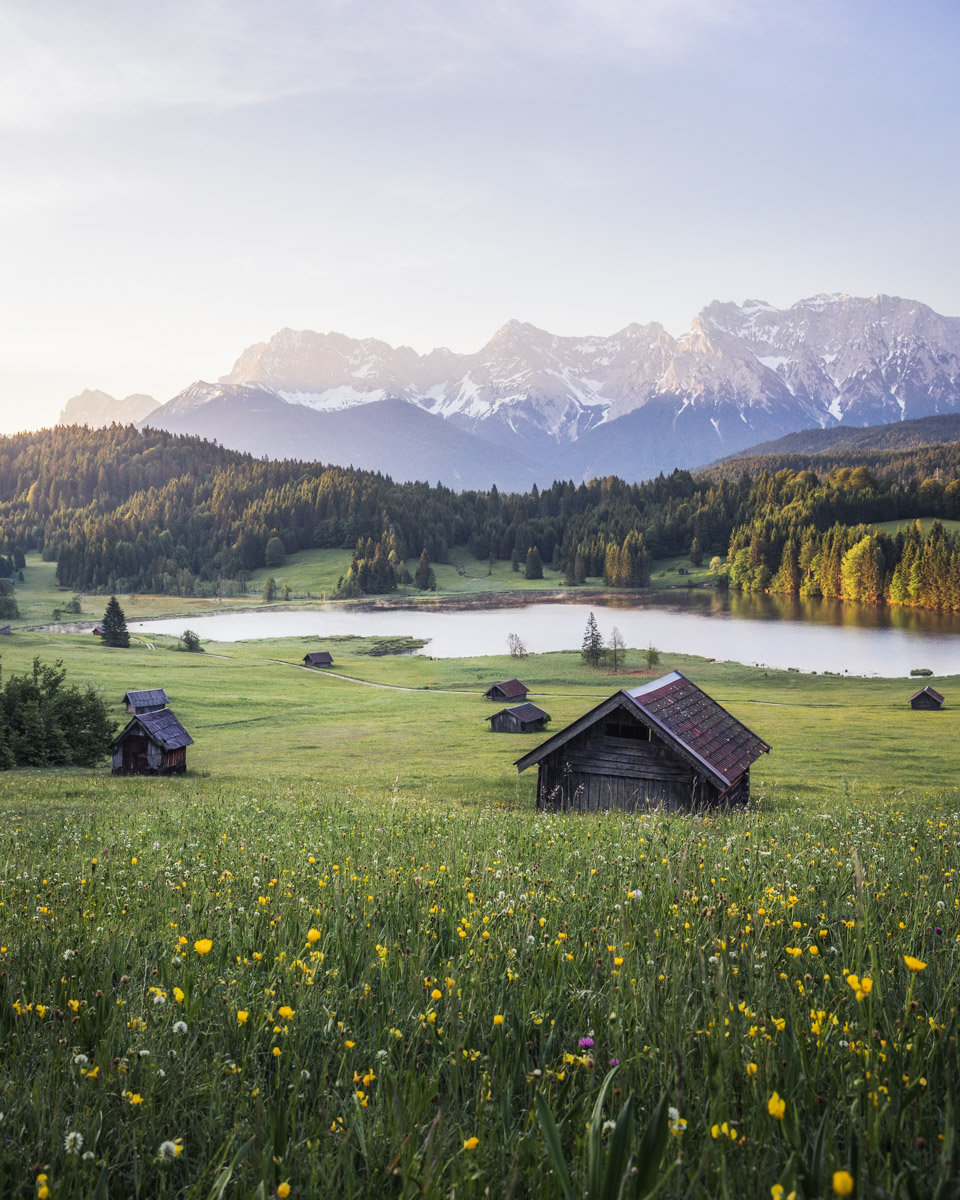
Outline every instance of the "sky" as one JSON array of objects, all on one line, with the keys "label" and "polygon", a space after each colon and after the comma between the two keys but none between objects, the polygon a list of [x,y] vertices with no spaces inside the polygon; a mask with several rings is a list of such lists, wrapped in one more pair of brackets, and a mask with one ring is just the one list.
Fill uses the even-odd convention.
[{"label": "sky", "polygon": [[657,320],[678,335],[709,301],[759,298],[783,306],[820,292],[887,293],[923,300],[941,313],[960,316],[960,240],[957,236],[960,5],[953,0],[608,0],[173,0],[149,5],[120,0],[0,0],[0,434],[51,424],[66,400],[86,387],[168,399],[196,379],[224,375],[244,348],[287,327],[378,337],[394,345],[474,351],[511,317],[563,334],[610,334],[631,322]]}]

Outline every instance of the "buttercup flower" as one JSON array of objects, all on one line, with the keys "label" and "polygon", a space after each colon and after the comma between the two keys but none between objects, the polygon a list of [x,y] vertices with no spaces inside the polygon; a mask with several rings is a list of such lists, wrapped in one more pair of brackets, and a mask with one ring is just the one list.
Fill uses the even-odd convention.
[{"label": "buttercup flower", "polygon": [[194,946],[195,951],[200,955],[204,955],[210,952],[213,944],[211,939],[206,938],[195,941]]},{"label": "buttercup flower", "polygon": [[784,1119],[785,1109],[785,1102],[775,1090],[768,1102],[768,1111],[770,1115],[779,1120]]},{"label": "buttercup flower", "polygon": [[463,1141],[463,1148],[468,1151],[473,1151],[479,1146],[479,1137],[473,1136]]},{"label": "buttercup flower", "polygon": [[836,1195],[845,1197],[852,1195],[854,1188],[854,1180],[851,1174],[845,1170],[841,1170],[833,1173],[832,1180],[833,1190]]},{"label": "buttercup flower", "polygon": [[903,955],[904,961],[909,970],[913,973],[917,973],[926,969],[927,963],[922,961],[915,957],[910,955]]}]

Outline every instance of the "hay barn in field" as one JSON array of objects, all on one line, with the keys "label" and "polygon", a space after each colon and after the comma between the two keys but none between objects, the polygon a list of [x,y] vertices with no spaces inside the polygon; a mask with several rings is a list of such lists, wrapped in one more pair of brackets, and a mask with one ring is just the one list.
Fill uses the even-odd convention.
[{"label": "hay barn in field", "polygon": [[304,665],[310,667],[327,667],[333,665],[334,660],[329,652],[324,651],[320,652],[311,652],[306,654],[302,660]]},{"label": "hay barn in field", "polygon": [[515,678],[493,684],[484,694],[485,699],[496,702],[509,701],[525,701],[529,689]]},{"label": "hay barn in field", "polygon": [[911,697],[910,702],[912,708],[916,710],[940,710],[944,702],[944,696],[928,685]]},{"label": "hay barn in field", "polygon": [[112,758],[112,773],[122,775],[160,775],[183,774],[186,769],[186,747],[195,743],[169,708],[135,715],[111,744]]},{"label": "hay barn in field", "polygon": [[526,703],[501,710],[485,719],[491,723],[492,732],[521,734],[541,731],[551,718],[549,714],[531,702]]},{"label": "hay barn in field", "polygon": [[516,762],[519,773],[535,765],[539,768],[537,808],[587,812],[614,809],[630,811],[657,808],[673,811],[690,811],[718,805],[744,804],[750,799],[749,766],[771,747],[683,675],[675,671],[638,688],[619,691]]},{"label": "hay barn in field", "polygon": [[157,711],[165,708],[170,703],[164,689],[148,689],[150,690],[128,691],[122,699],[128,712],[135,715]]}]

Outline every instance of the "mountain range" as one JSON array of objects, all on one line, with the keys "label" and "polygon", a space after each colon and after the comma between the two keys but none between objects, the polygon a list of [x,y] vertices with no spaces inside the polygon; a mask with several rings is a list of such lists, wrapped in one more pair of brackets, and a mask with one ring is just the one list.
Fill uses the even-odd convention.
[{"label": "mountain range", "polygon": [[423,355],[373,339],[286,329],[244,351],[218,383],[196,383],[154,411],[141,423],[215,439],[229,447],[272,457],[290,456],[381,470],[399,479],[439,480],[451,486],[524,488],[553,480],[615,474],[633,481],[678,467],[694,467],[796,431],[887,424],[960,410],[960,318],[941,316],[922,303],[884,295],[862,298],[839,295],[818,295],[781,310],[765,302],[711,303],[694,319],[689,332],[676,339],[657,323],[629,326],[610,336],[560,337],[519,321],[510,321],[476,354],[458,354],[442,348]]}]

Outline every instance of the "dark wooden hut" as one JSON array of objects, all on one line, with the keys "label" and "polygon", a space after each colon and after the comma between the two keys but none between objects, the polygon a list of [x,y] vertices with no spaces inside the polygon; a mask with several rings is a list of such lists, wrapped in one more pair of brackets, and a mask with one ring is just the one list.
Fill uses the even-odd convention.
[{"label": "dark wooden hut", "polygon": [[12,635],[12,630],[11,625],[7,624],[0,627],[0,635]]},{"label": "dark wooden hut", "polygon": [[492,732],[521,734],[541,731],[550,720],[550,714],[530,702],[500,710],[500,711],[484,719],[490,722]]},{"label": "dark wooden hut", "polygon": [[325,667],[333,665],[334,660],[328,651],[306,653],[302,660],[304,665],[310,667]]},{"label": "dark wooden hut", "polygon": [[123,702],[128,712],[134,715],[158,711],[167,707],[169,700],[163,689],[148,689],[150,690],[128,691],[123,698]]},{"label": "dark wooden hut", "polygon": [[96,636],[101,637],[104,635],[104,631],[102,625],[97,625],[92,629],[91,633]]},{"label": "dark wooden hut", "polygon": [[660,807],[681,812],[722,804],[744,804],[749,798],[749,770],[752,763],[771,748],[681,673],[675,671],[640,687],[618,692],[516,762],[519,772],[537,764],[539,768],[537,808],[588,811],[613,809],[634,810]]},{"label": "dark wooden hut", "polygon": [[162,775],[183,774],[186,769],[186,747],[194,743],[171,710],[162,710],[135,715],[111,744],[113,774],[128,775]]},{"label": "dark wooden hut", "polygon": [[910,698],[911,707],[916,710],[940,710],[945,698],[928,684]]},{"label": "dark wooden hut", "polygon": [[522,701],[526,699],[529,689],[518,680],[514,678],[493,684],[483,695],[488,700],[498,702],[514,700]]}]

